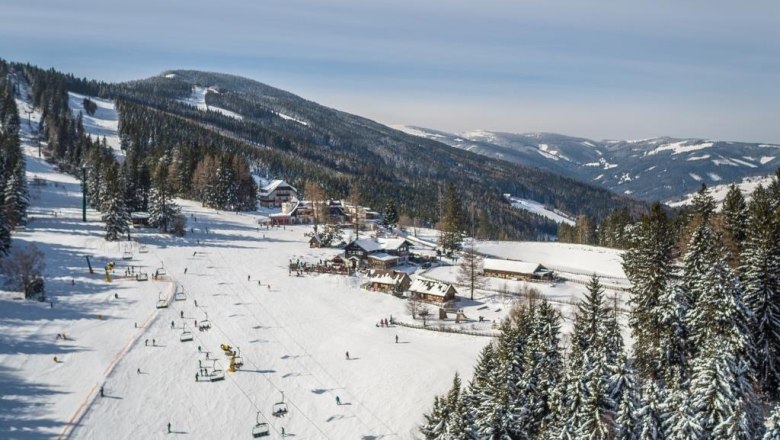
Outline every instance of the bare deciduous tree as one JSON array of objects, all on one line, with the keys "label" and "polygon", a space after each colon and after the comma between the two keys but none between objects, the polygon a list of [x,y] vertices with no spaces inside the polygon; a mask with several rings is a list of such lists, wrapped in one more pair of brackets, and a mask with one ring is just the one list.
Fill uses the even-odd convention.
[{"label": "bare deciduous tree", "polygon": [[43,298],[44,292],[44,284],[41,276],[45,268],[44,254],[33,244],[22,248],[18,247],[13,248],[9,256],[0,261],[0,271],[6,278],[6,287],[16,290],[24,291],[26,300],[35,297]]}]

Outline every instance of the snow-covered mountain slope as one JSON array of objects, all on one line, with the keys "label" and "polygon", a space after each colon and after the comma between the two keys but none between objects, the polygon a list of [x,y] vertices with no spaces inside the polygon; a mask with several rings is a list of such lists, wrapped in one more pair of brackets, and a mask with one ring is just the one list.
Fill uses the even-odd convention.
[{"label": "snow-covered mountain slope", "polygon": [[566,223],[572,225],[576,222],[569,216],[555,209],[549,208],[538,202],[531,200],[514,197],[510,197],[510,201],[514,207],[528,211],[537,214],[554,221],[557,223]]},{"label": "snow-covered mountain slope", "polygon": [[[767,187],[770,185],[774,178],[773,176],[756,176],[744,178],[741,182],[736,183],[744,195],[746,199],[750,199],[752,192],[760,185]],[[709,187],[710,193],[718,205],[716,209],[721,209],[720,203],[725,199],[731,184],[722,184]],[[687,205],[693,202],[692,201],[697,192],[693,192],[680,199],[668,202],[668,206],[677,207]]]},{"label": "snow-covered mountain slope", "polygon": [[85,110],[83,105],[83,101],[86,97],[85,95],[69,92],[69,106],[74,115],[81,113],[84,129],[94,138],[101,140],[105,137],[107,145],[111,148],[115,156],[121,161],[124,157],[124,152],[121,148],[121,145],[118,133],[118,126],[119,118],[115,107],[115,103],[111,100],[92,97],[87,97],[97,105],[97,110],[93,115],[89,115]]},{"label": "snow-covered mountain slope", "polygon": [[238,120],[242,120],[243,116],[235,112],[215,106],[210,106],[206,104],[206,95],[209,93],[219,93],[217,90],[200,86],[193,86],[192,93],[189,97],[180,100],[180,102],[191,105],[202,111],[213,111]]},{"label": "snow-covered mountain slope", "polygon": [[455,134],[418,127],[396,126],[401,130],[414,135],[436,140],[452,146],[488,156],[556,172],[584,181],[598,184],[618,193],[628,194],[646,200],[675,201],[693,192],[703,183],[711,186],[741,182],[746,178],[763,177],[774,173],[780,165],[780,145],[691,139],[678,139],[665,137],[637,140],[613,141],[598,141],[547,133],[517,134],[478,130]]}]

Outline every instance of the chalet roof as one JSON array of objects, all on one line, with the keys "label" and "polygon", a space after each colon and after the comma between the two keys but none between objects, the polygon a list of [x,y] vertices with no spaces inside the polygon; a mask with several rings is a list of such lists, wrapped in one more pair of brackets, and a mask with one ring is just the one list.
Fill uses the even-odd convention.
[{"label": "chalet roof", "polygon": [[430,280],[416,279],[412,284],[409,289],[411,292],[443,297],[445,297],[448,291],[454,287],[450,284]]},{"label": "chalet roof", "polygon": [[401,282],[404,278],[409,276],[405,272],[387,271],[373,271],[371,277],[369,281],[371,283],[394,285]]},{"label": "chalet roof", "polygon": [[378,238],[374,239],[370,238],[356,239],[351,243],[365,250],[366,252],[371,253],[384,250],[396,250],[406,243],[406,240],[402,238],[394,238],[390,239],[382,238]]},{"label": "chalet roof", "polygon": [[150,218],[151,217],[150,213],[141,211],[136,211],[138,212],[134,212],[130,213],[131,219],[146,220]]},{"label": "chalet roof", "polygon": [[369,255],[368,258],[371,259],[386,262],[396,260],[398,260],[398,257],[393,255],[388,254],[383,252],[377,252]]},{"label": "chalet roof", "polygon": [[499,259],[487,258],[484,261],[483,269],[487,270],[523,274],[535,274],[549,272],[549,270],[540,264],[520,261]]},{"label": "chalet roof", "polygon": [[280,187],[289,188],[296,192],[298,191],[293,187],[283,180],[272,180],[270,183],[260,189],[260,195],[267,195]]}]

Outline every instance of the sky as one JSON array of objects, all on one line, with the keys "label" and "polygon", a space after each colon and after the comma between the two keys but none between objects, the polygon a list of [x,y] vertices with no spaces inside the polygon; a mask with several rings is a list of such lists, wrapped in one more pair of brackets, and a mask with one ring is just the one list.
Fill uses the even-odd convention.
[{"label": "sky", "polygon": [[149,77],[169,69],[197,69],[243,75],[332,107],[391,124],[413,125],[455,132],[480,129],[522,133],[544,131],[598,139],[631,139],[665,136],[780,143],[780,1],[680,0],[530,0],[415,0],[243,0],[130,0],[5,0],[0,3],[0,58],[39,65],[99,80],[120,81]]}]

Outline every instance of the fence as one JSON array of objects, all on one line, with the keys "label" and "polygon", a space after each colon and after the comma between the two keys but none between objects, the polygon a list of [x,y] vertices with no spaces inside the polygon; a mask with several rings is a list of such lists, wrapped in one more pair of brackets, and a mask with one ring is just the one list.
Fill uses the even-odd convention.
[{"label": "fence", "polygon": [[393,321],[392,324],[404,327],[425,330],[447,333],[451,333],[485,337],[494,337],[498,336],[498,333],[494,333],[482,332],[474,330],[470,330],[456,329],[439,325],[424,325],[400,322],[398,321]]}]

